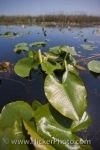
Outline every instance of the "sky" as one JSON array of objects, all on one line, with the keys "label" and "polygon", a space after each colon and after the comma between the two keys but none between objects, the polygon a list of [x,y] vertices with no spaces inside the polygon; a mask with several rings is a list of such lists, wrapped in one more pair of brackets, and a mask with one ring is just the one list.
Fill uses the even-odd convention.
[{"label": "sky", "polygon": [[0,0],[0,15],[31,15],[35,15],[52,14],[62,13],[63,14],[80,14],[95,15],[99,15],[100,17],[100,0]]}]

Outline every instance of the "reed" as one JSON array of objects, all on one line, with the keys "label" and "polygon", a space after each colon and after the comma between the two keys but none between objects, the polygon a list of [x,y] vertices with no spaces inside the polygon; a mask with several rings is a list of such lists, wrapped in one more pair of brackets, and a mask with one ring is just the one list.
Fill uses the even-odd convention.
[{"label": "reed", "polygon": [[38,24],[36,25],[52,26],[58,26],[56,25],[63,26],[85,26],[96,25],[100,25],[100,16],[95,16],[79,15],[64,15],[60,14],[58,15],[48,15],[32,16],[0,16],[0,25],[23,25],[21,24],[29,25]]}]

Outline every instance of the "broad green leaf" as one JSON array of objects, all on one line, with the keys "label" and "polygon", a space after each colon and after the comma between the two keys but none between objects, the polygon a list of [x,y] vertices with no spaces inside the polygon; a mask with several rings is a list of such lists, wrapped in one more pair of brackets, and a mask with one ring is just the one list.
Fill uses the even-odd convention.
[{"label": "broad green leaf", "polygon": [[13,32],[8,31],[10,32],[5,32],[5,33],[0,35],[1,36],[7,38],[12,38],[18,35],[18,34],[19,33]]},{"label": "broad green leaf", "polygon": [[16,45],[14,51],[17,53],[21,53],[23,51],[29,51],[29,48],[27,43],[20,43]]},{"label": "broad green leaf", "polygon": [[34,42],[29,45],[32,47],[43,47],[47,45],[47,43],[45,42]]},{"label": "broad green leaf", "polygon": [[61,65],[59,63],[51,64],[50,62],[46,61],[45,61],[41,63],[42,70],[47,74],[52,74],[55,70],[59,70],[62,69]]},{"label": "broad green leaf", "polygon": [[17,47],[28,46],[28,44],[23,42],[24,43],[19,43],[14,46]]},{"label": "broad green leaf", "polygon": [[32,104],[32,107],[33,111],[36,111],[38,108],[42,106],[42,105],[39,101],[35,100],[34,100]]},{"label": "broad green leaf", "polygon": [[[26,139],[22,128],[22,124],[21,122],[16,120],[11,126],[4,129],[2,130],[0,127],[0,150],[23,150],[21,149],[25,150],[29,150],[28,146],[29,145],[25,144]],[[30,142],[27,138],[27,142],[29,143]]]},{"label": "broad green leaf", "polygon": [[63,80],[61,84],[60,81],[57,80],[57,78],[51,75],[48,75],[46,78],[44,87],[45,93],[46,96],[51,105],[63,115],[73,120],[80,120],[85,110],[87,105],[86,100],[86,90],[84,85],[81,79],[76,75],[70,72],[69,72],[65,74],[67,76],[65,77],[64,78],[64,82]]},{"label": "broad green leaf", "polygon": [[10,103],[6,105],[5,105],[1,112],[0,119],[0,129],[3,128],[8,128],[12,126],[16,120],[23,119],[27,121],[28,119],[28,122],[31,118],[32,120],[33,115],[33,111],[30,105],[23,101],[17,101],[15,102]]},{"label": "broad green leaf", "polygon": [[79,121],[73,121],[71,128],[71,131],[74,132],[80,131],[84,129],[87,129],[89,125],[90,125],[92,121],[90,117],[91,116],[88,116],[87,112],[84,112],[83,116],[82,117]]},{"label": "broad green leaf", "polygon": [[15,73],[18,75],[22,77],[28,77],[30,74],[31,69],[33,69],[34,63],[33,59],[31,58],[26,57],[21,59],[15,64],[14,69]]},{"label": "broad green leaf", "polygon": [[25,129],[29,132],[28,133],[30,136],[32,143],[34,144],[35,150],[57,150],[50,145],[45,143],[47,142],[39,136],[30,126],[26,121],[23,121]]},{"label": "broad green leaf", "polygon": [[93,50],[98,47],[94,46],[96,45],[90,44],[81,44],[81,47],[86,50]]},{"label": "broad green leaf", "polygon": [[[45,104],[47,105],[44,105],[40,107],[36,110],[34,115],[36,123],[37,131],[38,134],[43,138],[44,138],[45,141],[49,141],[51,145],[52,145],[58,150],[62,150],[60,149],[65,150],[74,149],[76,148],[78,150],[78,149],[83,150],[82,147],[83,145],[82,144],[80,145],[75,143],[77,140],[78,142],[82,140],[83,139],[81,139],[77,136],[71,132],[71,130],[66,128],[61,125],[56,121],[58,119],[54,117],[55,111],[52,110],[50,105],[49,104]],[[89,147],[90,150],[91,148],[91,147],[86,145],[85,144],[85,148]],[[70,144],[70,141],[73,141],[73,144]],[[58,117],[57,115],[56,117]]]},{"label": "broad green leaf", "polygon": [[32,50],[28,52],[28,57],[30,58],[34,58],[34,57],[36,54],[36,52]]},{"label": "broad green leaf", "polygon": [[100,61],[94,60],[93,60],[89,62],[88,65],[88,69],[93,72],[98,73],[100,73]]},{"label": "broad green leaf", "polygon": [[66,46],[57,46],[49,49],[49,52],[52,53],[56,55],[61,54],[63,52],[69,53],[69,54],[73,55],[77,55],[77,52],[76,52],[74,47],[70,47],[65,45]]}]

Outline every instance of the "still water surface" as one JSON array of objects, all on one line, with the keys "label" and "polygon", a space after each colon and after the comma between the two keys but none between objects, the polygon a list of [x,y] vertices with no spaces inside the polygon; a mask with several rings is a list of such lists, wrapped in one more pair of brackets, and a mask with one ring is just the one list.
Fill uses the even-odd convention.
[{"label": "still water surface", "polygon": [[[24,54],[19,55],[14,53],[13,48],[14,50],[14,46],[18,43],[25,42],[29,43],[39,41],[47,41],[48,45],[44,48],[44,51],[46,51],[51,47],[59,45],[65,45],[74,46],[76,49],[79,55],[81,55],[85,57],[91,57],[91,56],[96,54],[100,54],[100,35],[97,33],[100,28],[100,27],[77,28],[75,27],[70,29],[66,28],[51,27],[47,28],[45,26],[46,34],[45,36],[42,29],[42,27],[36,26],[28,26],[24,28],[20,26],[0,26],[0,34],[10,31],[17,32],[21,33],[21,36],[11,38],[7,38],[0,36],[0,62],[5,61],[10,61],[13,65],[19,58],[23,57]],[[40,102],[45,103],[46,101],[43,89],[43,77],[41,73],[35,73],[31,81],[29,80],[23,79],[14,74],[13,70],[10,74],[4,73],[5,74],[0,73],[0,109],[6,104],[12,101],[21,100],[27,101],[27,102],[31,103],[34,99],[38,99]],[[91,140],[94,150],[99,150],[100,148],[100,76],[95,76],[92,74],[87,70],[85,71],[81,71],[80,74],[86,86],[88,94],[88,111],[94,121],[86,133],[84,132],[83,136],[84,136]],[[86,43],[85,42],[94,44],[96,47],[93,51],[85,50],[79,45]],[[85,66],[85,68],[87,63],[88,62],[84,61],[80,63]],[[86,41],[83,40],[86,39]]]}]

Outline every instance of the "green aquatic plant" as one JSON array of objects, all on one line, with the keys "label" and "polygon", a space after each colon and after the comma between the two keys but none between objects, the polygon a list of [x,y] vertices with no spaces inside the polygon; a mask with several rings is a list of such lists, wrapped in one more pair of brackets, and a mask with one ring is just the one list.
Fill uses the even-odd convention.
[{"label": "green aquatic plant", "polygon": [[94,46],[96,45],[90,44],[81,44],[81,47],[86,50],[93,50],[98,47]]},{"label": "green aquatic plant", "polygon": [[43,47],[47,45],[47,43],[45,42],[34,42],[29,45],[32,47]]},{"label": "green aquatic plant", "polygon": [[0,35],[1,36],[6,38],[10,38],[14,37],[18,35],[19,34],[15,32],[11,32],[9,31],[7,32],[6,32]]},{"label": "green aquatic plant", "polygon": [[88,65],[88,69],[93,72],[96,73],[100,73],[100,61],[94,60],[93,60],[89,62]]},{"label": "green aquatic plant", "polygon": [[[8,104],[2,109],[0,117],[0,150],[6,149],[4,150],[17,149],[23,149],[28,150],[30,144],[12,144],[11,142],[15,140],[18,142],[20,140],[25,141],[26,138],[36,150],[40,149],[43,150],[66,150],[73,149],[88,150],[92,149],[90,144],[84,144],[85,140],[78,136],[77,132],[88,128],[91,123],[91,119],[89,115],[88,115],[86,111],[87,107],[87,99],[86,101],[87,94],[85,86],[79,75],[79,73],[76,67],[76,61],[74,55],[76,56],[77,54],[74,48],[67,46],[59,46],[51,49],[47,52],[42,52],[40,49],[35,51],[31,50],[27,51],[25,57],[20,59],[14,66],[14,70],[17,75],[21,77],[27,77],[35,71],[41,71],[44,75],[44,93],[48,101],[47,103],[43,105],[37,101],[33,100],[32,106],[23,101],[18,101]],[[42,141],[42,144],[37,143],[34,141]],[[9,141],[6,145],[6,137]],[[74,143],[70,143],[71,140]],[[48,141],[48,144],[45,143]]]},{"label": "green aquatic plant", "polygon": [[15,46],[14,51],[15,52],[19,54],[24,51],[28,51],[29,49],[28,44],[26,43],[19,43]]}]

